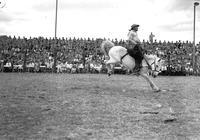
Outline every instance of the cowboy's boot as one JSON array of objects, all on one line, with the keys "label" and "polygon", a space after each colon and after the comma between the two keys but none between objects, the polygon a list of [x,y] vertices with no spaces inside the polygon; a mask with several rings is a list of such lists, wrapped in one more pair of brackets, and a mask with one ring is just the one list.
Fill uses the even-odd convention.
[{"label": "cowboy's boot", "polygon": [[135,66],[133,70],[133,72],[138,73],[139,73],[141,68],[141,64],[136,60],[135,62]]}]

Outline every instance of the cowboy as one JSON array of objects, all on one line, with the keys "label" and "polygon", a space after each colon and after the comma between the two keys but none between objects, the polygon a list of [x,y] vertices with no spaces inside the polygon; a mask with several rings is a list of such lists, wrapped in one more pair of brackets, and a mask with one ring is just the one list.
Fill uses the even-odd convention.
[{"label": "cowboy", "polygon": [[140,40],[138,37],[137,33],[139,25],[137,24],[133,24],[131,27],[130,31],[129,29],[127,44],[128,42],[128,46],[127,50],[128,54],[134,58],[135,60],[135,66],[133,70],[133,71],[137,73],[141,71],[140,70],[142,67],[142,60],[145,59],[146,61],[146,57],[144,55],[144,51],[146,51],[142,48]]}]

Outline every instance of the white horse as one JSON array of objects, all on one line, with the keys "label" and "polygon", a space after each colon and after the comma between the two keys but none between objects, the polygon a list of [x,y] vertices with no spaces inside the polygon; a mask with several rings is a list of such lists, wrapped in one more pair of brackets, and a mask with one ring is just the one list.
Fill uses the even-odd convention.
[{"label": "white horse", "polygon": [[[127,69],[132,70],[135,66],[135,59],[130,56],[127,52],[127,49],[121,46],[114,46],[114,45],[111,41],[107,40],[106,40],[102,42],[101,47],[102,50],[105,56],[106,57],[110,59],[108,60],[106,60],[105,63],[108,70],[108,75],[110,76],[112,72],[114,65],[115,64],[119,63],[126,67]],[[161,59],[155,55],[146,55],[148,63],[149,63],[151,67],[153,72],[153,76],[155,77],[159,74],[161,67]],[[142,67],[140,72],[139,73],[150,85],[153,90],[156,91],[160,91],[160,90],[153,82],[149,77],[148,75],[149,69],[148,71],[148,66],[145,60],[143,58],[142,63]]]}]

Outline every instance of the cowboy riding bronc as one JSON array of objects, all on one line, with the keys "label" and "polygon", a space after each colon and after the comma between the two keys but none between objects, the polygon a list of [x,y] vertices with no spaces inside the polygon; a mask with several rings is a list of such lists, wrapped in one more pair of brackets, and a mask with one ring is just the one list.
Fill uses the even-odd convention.
[{"label": "cowboy riding bronc", "polygon": [[[147,60],[144,54],[144,50],[141,45],[141,43],[138,37],[137,33],[139,25],[137,24],[133,24],[131,27],[130,31],[129,29],[127,44],[128,44],[127,51],[130,56],[132,56],[135,60],[135,68],[133,70],[134,72],[139,73],[142,67],[142,61],[143,59]],[[149,65],[148,62],[147,64]]]}]

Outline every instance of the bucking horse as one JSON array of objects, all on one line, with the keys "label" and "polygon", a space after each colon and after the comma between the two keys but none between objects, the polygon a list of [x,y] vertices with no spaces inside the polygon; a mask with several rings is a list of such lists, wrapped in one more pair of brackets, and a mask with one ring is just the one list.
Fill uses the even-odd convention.
[{"label": "bucking horse", "polygon": [[[133,70],[135,66],[135,59],[129,55],[126,48],[122,46],[115,46],[112,42],[108,40],[104,40],[101,45],[101,48],[104,54],[106,59],[105,62],[108,72],[109,77],[110,76],[112,72],[114,65],[119,63],[125,67],[126,69]],[[146,53],[147,59],[147,60],[142,59],[142,67],[140,71],[138,76],[142,76],[150,85],[151,89],[157,92],[161,91],[159,87],[150,79],[149,75],[149,71],[151,71],[153,77],[155,78],[160,72],[162,64],[161,58],[160,58],[156,55],[147,55]],[[151,66],[151,70],[148,69],[148,65],[146,61],[148,61],[149,65]]]}]

